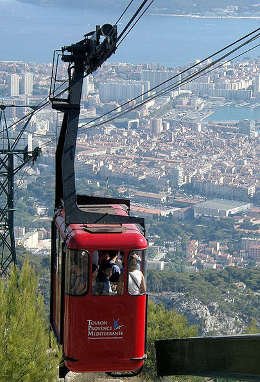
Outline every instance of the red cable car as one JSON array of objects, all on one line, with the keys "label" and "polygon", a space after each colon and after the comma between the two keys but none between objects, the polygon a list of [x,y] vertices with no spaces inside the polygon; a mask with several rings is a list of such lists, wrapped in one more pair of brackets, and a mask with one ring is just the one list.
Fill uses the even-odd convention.
[{"label": "red cable car", "polygon": [[[116,27],[109,26],[109,35],[100,43],[103,28],[97,27],[95,34],[87,34],[82,41],[62,49],[62,60],[69,63],[69,86],[67,99],[56,98],[54,92],[50,91],[52,107],[64,113],[56,153],[56,183],[55,210],[52,227],[51,276],[51,296],[50,323],[55,335],[63,350],[63,363],[60,367],[60,377],[65,376],[67,371],[84,372],[107,372],[113,375],[134,375],[140,371],[145,360],[146,314],[147,299],[144,276],[145,261],[144,252],[147,247],[143,218],[129,216],[130,210],[130,201],[125,199],[108,198],[76,195],[74,162],[82,86],[85,71],[90,73],[115,51],[116,37]],[[53,68],[53,73],[57,74],[57,68]]]},{"label": "red cable car", "polygon": [[[89,225],[71,224],[67,226],[64,219],[64,210],[58,210],[54,220],[53,237],[56,238],[52,254],[52,326],[56,335],[63,347],[65,365],[70,371],[85,372],[103,371],[108,372],[136,372],[142,368],[145,357],[146,306],[147,300],[145,289],[140,288],[136,275],[131,275],[144,272],[144,251],[147,247],[147,243],[143,235],[135,224],[110,225],[106,224],[93,224]],[[116,258],[116,264],[120,266],[120,277],[109,283],[111,289],[103,289],[104,277],[99,283],[98,272],[107,271],[105,266],[107,258]],[[94,207],[106,210],[115,210],[120,213],[126,214],[121,206],[106,205]],[[135,289],[135,281],[140,291]],[[112,272],[113,266],[108,271]]]}]

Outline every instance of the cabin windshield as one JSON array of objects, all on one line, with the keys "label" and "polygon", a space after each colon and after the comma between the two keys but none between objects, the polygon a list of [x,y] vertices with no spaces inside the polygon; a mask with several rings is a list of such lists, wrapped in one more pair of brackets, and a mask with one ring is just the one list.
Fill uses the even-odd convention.
[{"label": "cabin windshield", "polygon": [[66,249],[65,274],[65,293],[70,295],[79,296],[87,294],[89,289],[91,295],[100,296],[113,296],[126,294],[134,296],[146,293],[146,284],[144,275],[145,257],[145,250],[139,250],[123,251],[117,250],[96,250],[92,252],[85,250],[80,250]]},{"label": "cabin windshield", "polygon": [[87,293],[88,287],[88,269],[89,255],[87,251],[83,250],[75,250],[67,249],[66,253],[65,274],[65,293],[72,295],[83,295]]},{"label": "cabin windshield", "polygon": [[105,251],[94,251],[92,254],[92,294],[99,296],[103,295],[107,295],[111,296],[127,294],[134,295],[146,294],[146,284],[144,274],[145,259],[143,250],[133,250],[128,253],[118,250]]}]

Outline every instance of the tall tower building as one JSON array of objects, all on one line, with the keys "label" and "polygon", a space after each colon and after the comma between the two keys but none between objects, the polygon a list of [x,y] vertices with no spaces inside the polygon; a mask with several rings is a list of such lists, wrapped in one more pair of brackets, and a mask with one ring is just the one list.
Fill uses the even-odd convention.
[{"label": "tall tower building", "polygon": [[184,178],[184,174],[183,169],[181,166],[177,165],[169,170],[169,174],[171,182],[174,187],[180,187],[185,183]]},{"label": "tall tower building", "polygon": [[83,79],[82,94],[82,99],[85,100],[86,100],[89,94],[89,76],[87,76]]},{"label": "tall tower building", "polygon": [[9,96],[13,97],[18,96],[19,96],[20,92],[20,88],[19,83],[20,79],[19,75],[15,74],[11,74],[9,78],[8,83]]},{"label": "tall tower building", "polygon": [[[156,86],[172,77],[177,74],[173,71],[163,70],[144,70],[142,71],[141,72],[141,80],[144,81],[149,81],[150,83],[150,87],[151,89]],[[176,83],[180,81],[180,80],[179,76],[177,80],[177,78],[175,78],[174,83]],[[159,89],[156,90],[160,90],[160,87]]]},{"label": "tall tower building", "polygon": [[255,77],[254,86],[254,93],[260,93],[260,75],[258,75]]},{"label": "tall tower building", "polygon": [[247,135],[250,137],[255,137],[256,135],[256,123],[254,120],[244,119],[245,120],[240,120],[238,125],[239,129],[239,133]]},{"label": "tall tower building", "polygon": [[85,100],[86,100],[89,94],[94,92],[94,87],[93,76],[89,76],[91,75],[87,76],[86,76],[83,81],[82,94],[82,99]]},{"label": "tall tower building", "polygon": [[161,133],[163,131],[163,127],[162,118],[155,118],[151,120],[151,125],[152,133],[153,137],[158,137]]},{"label": "tall tower building", "polygon": [[140,99],[138,100],[143,100],[149,93],[143,95],[143,93],[149,92],[150,86],[149,81],[145,81],[123,80],[117,81],[111,80],[113,81],[104,82],[99,86],[99,90],[100,98],[102,102],[118,101],[119,102],[134,98],[140,95]]},{"label": "tall tower building", "polygon": [[23,91],[25,95],[29,96],[33,94],[33,74],[28,72],[24,74],[23,83]]}]

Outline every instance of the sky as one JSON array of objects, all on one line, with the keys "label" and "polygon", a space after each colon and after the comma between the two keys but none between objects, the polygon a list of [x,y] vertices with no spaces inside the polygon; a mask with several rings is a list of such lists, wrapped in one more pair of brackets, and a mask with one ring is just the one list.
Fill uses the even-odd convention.
[{"label": "sky", "polygon": [[108,12],[104,13],[88,9],[81,10],[78,8],[72,8],[42,7],[14,0],[0,0],[0,7],[1,21],[0,25],[1,43],[1,47],[0,60],[23,60],[45,62],[51,61],[53,50],[58,49],[62,46],[80,40],[86,32],[93,30],[96,24],[103,24],[111,21],[114,22],[119,12],[113,13],[109,17]]}]

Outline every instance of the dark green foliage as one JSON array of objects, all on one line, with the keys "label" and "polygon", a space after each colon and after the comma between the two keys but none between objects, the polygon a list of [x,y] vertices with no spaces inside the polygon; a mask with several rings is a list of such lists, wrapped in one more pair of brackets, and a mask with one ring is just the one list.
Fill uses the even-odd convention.
[{"label": "dark green foliage", "polygon": [[236,283],[240,282],[245,283],[247,288],[253,292],[256,292],[260,290],[260,270],[256,269],[246,269],[227,267],[226,269],[218,271],[214,270],[209,270],[196,273],[180,273],[172,271],[156,272],[151,270],[148,274],[148,286],[150,291],[158,292],[167,291],[179,291],[199,289],[203,287],[216,291],[216,288],[225,290],[228,286],[230,287]]},{"label": "dark green foliage", "polygon": [[37,279],[33,270],[27,260],[22,267],[21,271],[17,268],[13,268],[7,280],[0,280],[0,362],[1,366],[0,371],[0,381],[25,382],[45,381],[48,382],[54,381],[57,373],[57,367],[59,360],[59,353],[57,347],[53,350],[49,349],[49,335],[45,309],[42,297],[38,294],[38,286]]},{"label": "dark green foliage", "polygon": [[245,333],[248,334],[253,334],[260,333],[260,328],[257,324],[257,323],[256,319],[252,319],[252,320],[249,324]]},{"label": "dark green foliage", "polygon": [[[194,326],[190,326],[184,316],[183,316],[175,311],[169,311],[165,309],[162,305],[157,305],[152,302],[149,302],[148,309],[148,320],[147,343],[147,352],[148,358],[145,364],[141,379],[143,381],[160,381],[156,374],[156,369],[155,352],[154,341],[158,339],[173,338],[182,338],[189,337],[197,335],[197,328]],[[195,380],[191,377],[187,378],[183,377],[178,378],[172,377],[167,380],[176,381],[180,380],[182,381]]]}]

